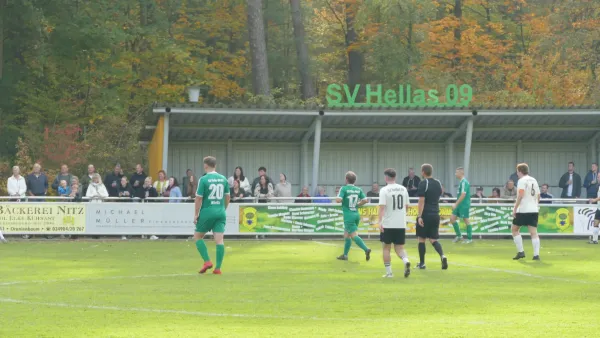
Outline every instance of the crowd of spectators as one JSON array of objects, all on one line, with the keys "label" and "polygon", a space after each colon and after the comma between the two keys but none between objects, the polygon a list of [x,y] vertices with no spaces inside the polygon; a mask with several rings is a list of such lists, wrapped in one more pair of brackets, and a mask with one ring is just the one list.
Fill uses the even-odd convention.
[{"label": "crowd of spectators", "polygon": [[[94,165],[90,164],[85,175],[81,179],[70,172],[67,165],[62,165],[59,173],[50,185],[57,195],[79,201],[85,197],[96,203],[110,197],[115,198],[120,202],[129,202],[162,197],[153,201],[175,203],[194,200],[198,180],[191,169],[186,170],[186,176],[181,179],[181,186],[177,177],[169,177],[163,169],[158,172],[155,181],[145,173],[142,165],[138,163],[132,176],[127,177],[119,164],[115,166],[113,171],[104,176],[104,181],[96,171]],[[258,175],[251,182],[239,165],[228,179],[232,202],[236,203],[252,197],[260,203],[272,202],[321,203],[331,203],[333,199],[327,195],[324,187],[318,186],[316,196],[310,196],[308,187],[302,187],[301,193],[292,200],[292,184],[288,182],[286,173],[279,173],[279,179],[276,183],[268,176],[266,167],[258,167]],[[569,161],[567,172],[560,178],[558,185],[562,190],[560,197],[563,199],[596,198],[600,178],[597,164],[593,163],[590,170],[582,180],[580,175],[575,172],[575,164]],[[34,198],[48,195],[49,182],[40,165],[36,163],[27,177],[22,176],[19,166],[13,167],[13,175],[8,178],[7,191],[14,200],[20,200],[26,197]],[[486,196],[483,187],[479,186],[471,197],[474,202],[508,202],[516,200],[517,194],[518,175],[512,173],[503,187],[492,187],[490,196]],[[408,190],[410,197],[415,197],[420,180],[413,168],[409,168],[407,176],[401,182]],[[553,195],[549,193],[549,185],[545,182],[541,187],[541,195],[542,203],[552,203]],[[366,195],[373,203],[377,203],[380,186],[376,181]],[[443,191],[442,199],[454,198],[448,191]],[[341,187],[336,186],[336,195]]]}]

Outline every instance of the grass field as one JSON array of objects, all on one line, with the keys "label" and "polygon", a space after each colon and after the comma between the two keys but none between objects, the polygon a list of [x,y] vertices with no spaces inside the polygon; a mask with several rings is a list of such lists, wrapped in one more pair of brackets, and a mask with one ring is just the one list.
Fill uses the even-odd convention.
[{"label": "grass field", "polygon": [[[598,292],[600,287],[599,246],[587,245],[584,240],[542,240],[541,262],[531,262],[531,244],[526,240],[527,260],[515,262],[510,259],[516,254],[512,242],[507,240],[481,240],[469,246],[442,241],[450,263],[450,269],[442,272],[436,252],[428,245],[428,270],[414,270],[409,279],[403,278],[401,261],[394,257],[393,266],[397,277],[390,279],[381,278],[384,272],[379,242],[367,242],[374,250],[372,261],[365,263],[364,254],[353,245],[348,262],[335,261],[342,247],[342,241],[228,241],[222,276],[197,274],[201,261],[192,241],[123,242],[77,241],[23,241],[0,245],[0,337],[265,337],[301,336],[473,337],[600,337]],[[416,244],[411,240],[407,248],[413,264],[417,262]],[[214,245],[210,244],[210,253],[214,258]]]}]

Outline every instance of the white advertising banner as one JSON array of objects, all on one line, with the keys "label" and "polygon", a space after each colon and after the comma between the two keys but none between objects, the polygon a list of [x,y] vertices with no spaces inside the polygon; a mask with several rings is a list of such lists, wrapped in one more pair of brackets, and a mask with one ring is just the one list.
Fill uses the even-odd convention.
[{"label": "white advertising banner", "polygon": [[[195,227],[193,221],[194,203],[108,203],[90,203],[86,205],[86,234],[93,235],[193,235]],[[239,207],[232,203],[227,210],[227,218],[226,233],[233,234],[239,232]]]},{"label": "white advertising banner", "polygon": [[592,234],[592,230],[596,211],[598,209],[596,205],[589,205],[591,206],[579,207],[574,207],[574,229],[573,233],[576,235],[588,235]]}]

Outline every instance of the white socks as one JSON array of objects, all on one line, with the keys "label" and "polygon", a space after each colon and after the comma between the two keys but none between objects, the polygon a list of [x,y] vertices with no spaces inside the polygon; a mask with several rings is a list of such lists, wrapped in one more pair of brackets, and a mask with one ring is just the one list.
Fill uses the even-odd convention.
[{"label": "white socks", "polygon": [[539,237],[535,238],[532,238],[532,242],[534,254],[534,256],[539,256],[540,250],[540,241]]},{"label": "white socks", "polygon": [[405,250],[404,250],[401,256],[399,257],[403,260],[404,264],[405,264],[409,263],[409,260]]},{"label": "white socks", "polygon": [[[514,242],[519,253],[520,252],[524,252],[522,236],[520,235],[518,235],[513,237]],[[538,242],[539,244],[539,239]]]},{"label": "white socks", "polygon": [[[593,234],[592,238],[595,243],[596,241],[597,243],[599,234],[600,230],[600,227],[594,227],[593,230]],[[1,233],[0,235],[1,237]]]},{"label": "white socks", "polygon": [[[0,240],[4,240],[5,239],[1,231],[0,232]],[[596,237],[597,239],[597,234]]]},{"label": "white socks", "polygon": [[384,263],[384,265],[386,269],[386,273],[388,274],[392,274],[392,272],[391,263]]}]

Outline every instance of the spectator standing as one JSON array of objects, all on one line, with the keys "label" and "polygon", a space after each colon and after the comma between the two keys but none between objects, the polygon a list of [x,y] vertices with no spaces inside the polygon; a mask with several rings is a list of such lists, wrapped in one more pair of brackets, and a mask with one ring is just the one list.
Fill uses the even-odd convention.
[{"label": "spectator standing", "polygon": [[113,172],[106,175],[104,181],[106,185],[105,185],[110,197],[117,197],[119,196],[118,192],[118,188],[121,180],[124,175],[120,164],[116,164]]},{"label": "spectator standing", "polygon": [[187,169],[186,172],[186,176],[183,177],[181,187],[183,197],[184,196],[190,196],[189,183],[191,179],[192,176],[194,175],[191,169]]},{"label": "spectator standing", "polygon": [[90,198],[90,202],[94,202],[98,203],[102,202],[102,199],[109,197],[109,194],[106,187],[103,183],[99,174],[93,173],[91,181],[86,192],[86,197]]},{"label": "spectator standing", "polygon": [[485,198],[484,194],[484,190],[482,186],[476,188],[476,193],[474,194],[470,197],[473,201],[474,198],[476,200],[471,202],[478,203],[482,203],[484,198]]},{"label": "spectator standing", "polygon": [[28,176],[26,181],[27,185],[28,192],[27,192],[29,196],[46,196],[48,188],[48,180],[45,174],[41,172],[41,165],[37,163],[33,165],[33,172]]},{"label": "spectator standing", "polygon": [[503,199],[512,200],[510,201],[516,200],[517,192],[514,181],[510,180],[509,179],[503,189],[502,197]]},{"label": "spectator standing", "polygon": [[[254,180],[250,188],[251,189],[250,191],[255,193],[257,186],[261,185],[260,184],[260,179],[264,176],[266,179],[268,184],[270,184],[274,186],[273,182],[270,177],[267,176],[267,169],[264,167],[260,167],[258,170],[258,177],[254,179]],[[243,181],[240,178],[241,188],[245,190]]]},{"label": "spectator standing", "polygon": [[378,198],[380,189],[378,183],[374,183],[372,184],[372,188],[369,192],[368,191],[366,196],[369,198],[370,202],[371,203],[379,204],[379,200]]},{"label": "spectator standing", "polygon": [[67,182],[71,182],[73,175],[70,174],[68,166],[64,163],[61,167],[60,172],[57,176],[52,184],[52,187],[54,191],[58,191],[59,186],[61,181],[64,180]]},{"label": "spectator standing", "polygon": [[73,182],[71,185],[71,191],[68,197],[69,197],[75,202],[79,202],[82,200],[82,196],[80,192],[81,188],[78,182]]},{"label": "spectator standing", "polygon": [[158,172],[158,178],[156,182],[154,182],[154,187],[159,195],[160,196],[165,197],[169,197],[170,180],[167,177],[166,173],[163,169]]},{"label": "spectator standing", "polygon": [[187,187],[186,188],[187,194],[183,192],[184,196],[185,196],[189,197],[193,203],[196,196],[197,184],[198,186],[198,184],[194,175],[192,175],[188,177]]},{"label": "spectator standing", "polygon": [[[287,183],[287,178],[285,174],[281,173],[280,174],[280,179],[279,183],[275,186],[274,196],[277,197],[288,197],[288,198],[292,196],[291,191],[291,185],[288,181]],[[282,203],[291,203],[291,199],[280,199],[275,201]]]},{"label": "spectator standing", "polygon": [[597,178],[598,174],[598,163],[592,163],[591,169],[586,175],[584,180],[583,187],[586,188],[586,195],[588,199],[592,199],[596,198],[599,186]]},{"label": "spectator standing", "polygon": [[[244,172],[242,167],[239,166],[234,169],[234,174],[228,178],[228,182],[231,188],[233,185],[233,183],[236,179],[240,181],[240,189],[244,190],[247,193],[252,193],[253,190],[247,177],[245,177]],[[266,175],[266,168],[264,171]],[[259,178],[260,176],[260,169],[259,171]]]},{"label": "spectator standing", "polygon": [[[330,197],[327,195],[325,190],[324,187],[320,186],[319,185],[317,195],[315,195],[312,201],[314,203],[331,203],[331,199],[327,198]],[[321,197],[322,198],[317,198],[317,197]]]},{"label": "spectator standing", "polygon": [[409,168],[408,176],[403,179],[403,181],[402,185],[406,188],[407,188],[409,195],[409,197],[417,197],[417,189],[421,180],[415,174],[414,168]]},{"label": "spectator standing", "polygon": [[[122,202],[129,202],[129,198],[130,200],[134,195],[134,191],[127,179],[127,177],[123,176],[120,183],[118,187],[118,195],[122,200],[123,198]],[[139,186],[143,188],[143,184]]]},{"label": "spectator standing", "polygon": [[[79,195],[80,197],[85,195],[83,193],[83,188],[81,183],[80,182],[78,177],[77,176],[73,176],[70,183],[71,187],[71,191],[73,190],[73,186],[76,185],[77,185],[77,190],[75,193]],[[90,182],[91,184],[91,181]]]},{"label": "spectator standing", "polygon": [[96,172],[95,166],[93,164],[89,164],[87,170],[87,175],[83,176],[81,180],[80,179],[80,184],[83,194],[86,195],[88,186],[89,186],[92,181],[93,176]]},{"label": "spectator standing", "polygon": [[143,190],[144,188],[144,199],[150,198],[154,198],[158,197],[158,194],[152,183],[152,177],[148,176],[144,181]]},{"label": "spectator standing", "polygon": [[230,190],[231,202],[234,203],[238,203],[243,202],[244,198],[249,196],[249,194],[242,189],[241,189],[240,185],[240,181],[236,179],[233,182],[232,188]]},{"label": "spectator standing", "polygon": [[143,198],[144,194],[143,183],[145,180],[147,176],[143,170],[143,168],[141,164],[137,164],[136,167],[136,173],[131,176],[130,181],[131,188],[133,192],[132,196],[136,197]]},{"label": "spectator standing", "polygon": [[172,203],[178,203],[182,202],[182,198],[183,196],[177,180],[175,177],[170,177],[169,182],[169,186],[168,190],[169,194],[169,202]]},{"label": "spectator standing", "polygon": [[[515,186],[516,184],[517,186],[519,179],[519,178],[516,171],[515,173],[514,171],[514,173],[510,175],[509,180],[512,180]],[[518,163],[517,164],[518,166]]]},{"label": "spectator standing", "polygon": [[7,189],[9,197],[14,197],[18,200],[25,197],[27,190],[27,186],[26,179],[20,175],[20,169],[17,165],[12,168],[13,175],[7,179]]},{"label": "spectator standing", "polygon": [[257,185],[255,190],[254,192],[254,196],[259,198],[259,203],[266,203],[268,199],[272,198],[274,195],[274,189],[272,183],[270,183],[265,175],[264,175],[259,178],[259,185]]},{"label": "spectator standing", "polygon": [[559,182],[559,187],[562,189],[561,198],[579,198],[581,195],[582,181],[580,175],[575,172],[575,166],[573,162],[568,162],[568,170],[561,178]]},{"label": "spectator standing", "polygon": [[[301,193],[296,197],[299,198],[308,198],[312,197],[308,194],[309,190],[307,186],[304,186],[302,189]],[[297,199],[296,198],[295,203],[310,203],[310,200],[306,199]]]},{"label": "spectator standing", "polygon": [[68,185],[66,180],[61,180],[57,190],[58,196],[64,197],[68,197],[69,196],[71,192],[70,190],[70,186]]},{"label": "spectator standing", "polygon": [[335,191],[335,195],[336,197],[339,196],[339,191],[340,193],[341,188],[340,186],[336,186]]},{"label": "spectator standing", "polygon": [[555,198],[549,192],[548,194],[549,185],[547,184],[543,184],[541,187],[540,199],[540,203],[543,204],[552,204],[552,203],[551,199]]}]

